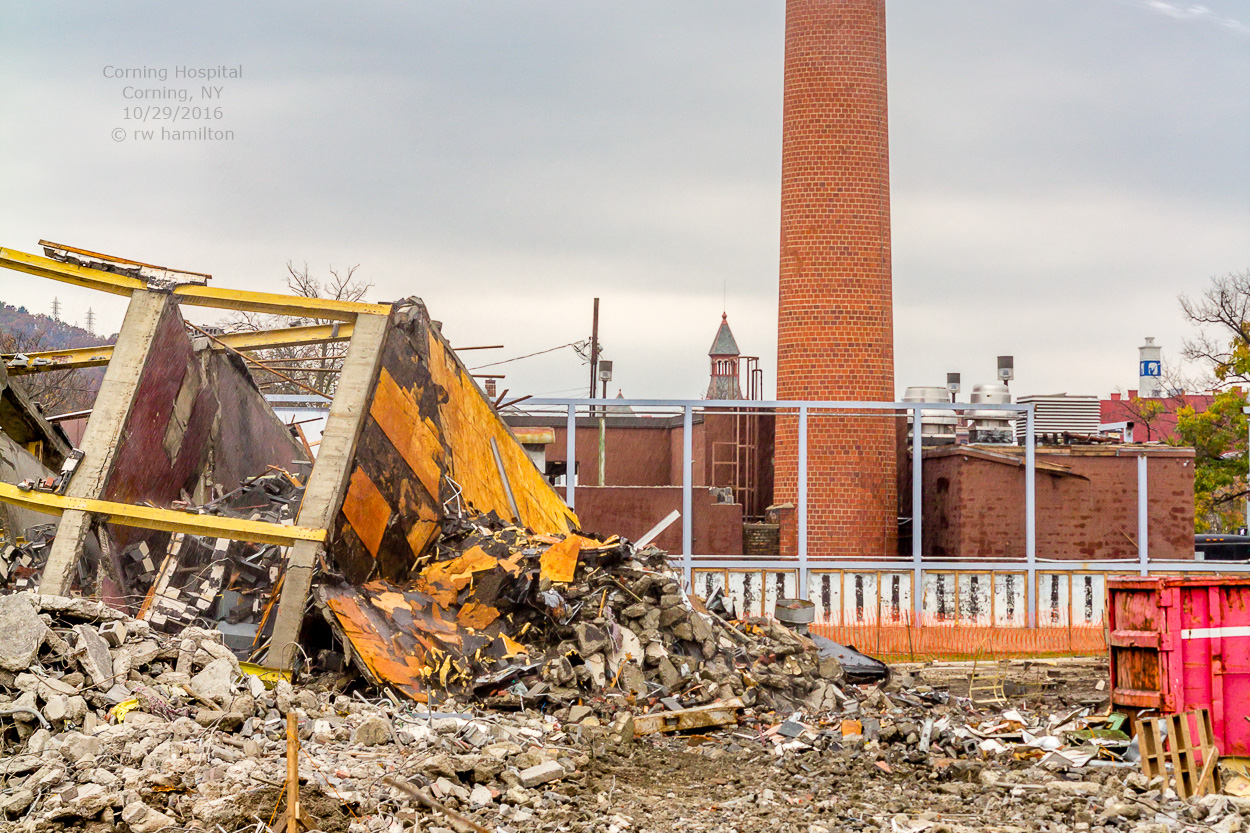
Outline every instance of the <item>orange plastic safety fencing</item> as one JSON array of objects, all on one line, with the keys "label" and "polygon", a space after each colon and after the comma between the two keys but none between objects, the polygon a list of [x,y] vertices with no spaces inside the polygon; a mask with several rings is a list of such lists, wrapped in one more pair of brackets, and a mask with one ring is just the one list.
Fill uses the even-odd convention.
[{"label": "orange plastic safety fencing", "polygon": [[1106,632],[1101,624],[1039,627],[1020,627],[985,625],[938,619],[926,616],[916,620],[872,621],[848,623],[816,623],[810,626],[812,632],[871,655],[898,661],[985,656],[1005,657],[1016,656],[1069,656],[1106,654]]}]

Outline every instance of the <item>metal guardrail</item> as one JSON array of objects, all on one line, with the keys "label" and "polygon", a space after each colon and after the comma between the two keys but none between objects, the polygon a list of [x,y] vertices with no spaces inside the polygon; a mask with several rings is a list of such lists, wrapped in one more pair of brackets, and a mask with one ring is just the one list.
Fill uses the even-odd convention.
[{"label": "metal guardrail", "polygon": [[[628,408],[682,413],[682,551],[677,555],[690,585],[695,570],[735,570],[798,571],[797,591],[802,599],[808,597],[809,575],[814,570],[910,571],[912,575],[912,603],[916,617],[923,615],[924,577],[926,573],[1005,571],[1026,574],[1028,626],[1037,626],[1039,572],[1136,572],[1142,576],[1155,572],[1250,572],[1250,563],[1151,560],[1149,556],[1148,461],[1145,453],[1137,455],[1138,558],[1134,560],[1038,560],[1036,553],[1036,436],[1033,404],[874,402],[855,401],[610,399],[533,398],[525,402],[525,410],[559,408],[567,416],[566,460],[576,461],[576,421],[579,409],[588,411]],[[797,555],[793,558],[700,555],[693,552],[693,416],[699,410],[796,413],[798,426]],[[808,550],[808,421],[812,413],[845,411],[910,413],[912,417],[912,550],[910,558],[860,558],[812,557]],[[1016,413],[1025,418],[1025,560],[944,559],[936,560],[923,558],[923,529],[920,509],[923,505],[923,456],[920,452],[924,414],[977,410]],[[566,474],[566,501],[576,508],[575,473]]]}]

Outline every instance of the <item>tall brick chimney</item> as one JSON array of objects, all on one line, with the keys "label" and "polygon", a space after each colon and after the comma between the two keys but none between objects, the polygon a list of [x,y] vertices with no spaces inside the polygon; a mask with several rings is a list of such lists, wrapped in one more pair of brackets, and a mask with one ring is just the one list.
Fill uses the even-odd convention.
[{"label": "tall brick chimney", "polygon": [[[781,239],[777,388],[778,399],[894,401],[885,0],[787,0],[784,87]],[[897,554],[896,434],[893,418],[812,415],[809,419],[808,553],[813,556],[876,556]],[[776,462],[777,502],[797,502],[797,420],[792,417],[778,420]],[[783,552],[796,553],[796,529],[783,530]]]}]

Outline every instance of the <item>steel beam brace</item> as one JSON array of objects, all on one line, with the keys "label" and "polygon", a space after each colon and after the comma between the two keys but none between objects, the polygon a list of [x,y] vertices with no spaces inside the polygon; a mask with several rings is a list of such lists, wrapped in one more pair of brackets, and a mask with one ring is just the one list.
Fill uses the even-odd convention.
[{"label": "steel beam brace", "polygon": [[106,522],[127,526],[212,537],[289,546],[300,540],[323,541],[327,530],[246,520],[229,517],[204,514],[85,498],[71,497],[39,491],[25,491],[6,483],[0,483],[0,502],[55,516],[71,510],[99,516]]},{"label": "steel beam brace", "polygon": [[[302,346],[346,341],[350,340],[353,330],[352,322],[225,334],[217,336],[221,343],[209,341],[211,349],[223,350],[227,347],[242,351]],[[47,361],[47,364],[13,365],[6,364],[15,358],[15,354],[3,354],[8,374],[15,376],[44,372],[86,368],[107,365],[113,355],[113,346],[104,346],[35,352],[23,354],[32,362]]]},{"label": "steel beam brace", "polygon": [[[389,305],[383,305],[219,288],[195,284],[184,284],[173,287],[172,293],[183,304],[261,313],[351,321],[359,314],[386,315],[390,310]],[[110,272],[64,263],[53,259],[0,247],[0,266],[86,288],[127,296],[142,290],[160,290],[139,279]]]}]

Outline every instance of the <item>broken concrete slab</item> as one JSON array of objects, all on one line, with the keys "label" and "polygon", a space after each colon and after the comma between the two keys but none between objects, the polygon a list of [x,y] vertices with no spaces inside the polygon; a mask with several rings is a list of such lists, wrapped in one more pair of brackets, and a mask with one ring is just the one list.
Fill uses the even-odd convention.
[{"label": "broken concrete slab", "polygon": [[636,716],[633,721],[634,734],[641,735],[664,732],[687,731],[737,723],[739,713],[744,707],[743,700],[736,698],[716,702],[703,706],[677,711],[669,711]]},{"label": "broken concrete slab", "polygon": [[229,661],[223,658],[213,660],[191,679],[190,686],[192,693],[206,700],[225,706],[231,698],[234,669]]},{"label": "broken concrete slab", "polygon": [[75,625],[73,631],[76,638],[75,653],[80,665],[91,684],[107,689],[113,685],[113,662],[108,643],[95,627],[85,624]]},{"label": "broken concrete slab", "polygon": [[15,594],[0,597],[0,669],[8,671],[24,671],[33,663],[48,634],[48,629],[28,594]]},{"label": "broken concrete slab", "polygon": [[520,783],[524,788],[531,789],[539,785],[564,778],[566,773],[562,765],[554,761],[550,761],[533,766],[523,770],[519,773]]}]

